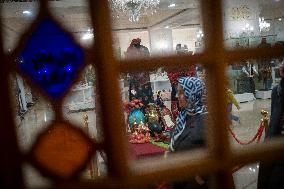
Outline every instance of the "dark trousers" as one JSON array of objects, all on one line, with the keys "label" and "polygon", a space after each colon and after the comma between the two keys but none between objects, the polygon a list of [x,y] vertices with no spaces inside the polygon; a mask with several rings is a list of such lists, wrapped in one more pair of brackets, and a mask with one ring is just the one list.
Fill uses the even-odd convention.
[{"label": "dark trousers", "polygon": [[251,93],[255,94],[255,84],[253,78],[254,77],[249,77],[250,91]]}]

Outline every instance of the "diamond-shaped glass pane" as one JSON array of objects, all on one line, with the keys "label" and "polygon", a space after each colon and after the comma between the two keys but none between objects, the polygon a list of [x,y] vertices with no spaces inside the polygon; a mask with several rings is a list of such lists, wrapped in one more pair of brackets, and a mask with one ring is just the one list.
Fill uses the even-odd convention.
[{"label": "diamond-shaped glass pane", "polygon": [[36,165],[40,168],[56,177],[67,179],[73,176],[86,165],[86,162],[90,157],[94,151],[92,143],[82,132],[66,123],[56,123],[49,127],[48,131],[39,136],[38,140],[34,147],[32,151],[32,156]]},{"label": "diamond-shaped glass pane", "polygon": [[73,41],[71,37],[60,28],[55,22],[50,19],[46,18],[41,22],[32,34],[28,40],[25,47],[17,60],[17,63],[22,71],[29,75],[32,81],[35,83],[49,95],[56,99],[60,98],[64,94],[71,84],[75,74],[78,69],[83,62],[84,55],[82,49]]},{"label": "diamond-shaped glass pane", "polygon": [[66,96],[63,102],[63,107],[62,111],[65,119],[74,124],[84,131],[90,138],[94,138],[97,141],[103,141],[103,133],[100,122],[100,116],[98,105],[95,103],[99,101],[98,92],[98,87],[96,83],[96,77],[95,70],[94,66],[90,65],[86,66],[80,77],[75,85],[73,85],[71,89]]}]

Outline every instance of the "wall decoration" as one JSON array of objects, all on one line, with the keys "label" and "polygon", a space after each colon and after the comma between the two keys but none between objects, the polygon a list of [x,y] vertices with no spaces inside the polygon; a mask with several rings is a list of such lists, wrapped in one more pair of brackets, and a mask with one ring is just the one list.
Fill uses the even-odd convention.
[{"label": "wall decoration", "polygon": [[237,20],[243,20],[250,19],[251,17],[251,11],[249,7],[247,6],[249,5],[240,5],[242,6],[234,7],[232,8],[231,17],[232,19]]}]

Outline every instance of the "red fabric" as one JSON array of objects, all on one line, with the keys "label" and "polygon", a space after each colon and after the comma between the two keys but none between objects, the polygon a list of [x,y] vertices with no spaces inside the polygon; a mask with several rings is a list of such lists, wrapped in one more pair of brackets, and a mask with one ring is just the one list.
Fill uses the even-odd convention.
[{"label": "red fabric", "polygon": [[179,113],[178,108],[178,101],[171,101],[171,110],[174,122],[175,122],[176,119]]},{"label": "red fabric", "polygon": [[[136,159],[144,157],[147,157],[159,155],[163,155],[166,150],[165,149],[149,143],[137,144],[131,144],[130,142],[130,149],[132,156]],[[166,182],[155,187],[155,189],[171,189],[171,186],[168,184]]]},{"label": "red fabric", "polygon": [[130,144],[130,149],[131,153],[135,159],[143,157],[158,155],[163,155],[165,151],[165,149],[149,143],[145,143],[143,144]]},{"label": "red fabric", "polygon": [[265,123],[261,122],[257,132],[252,139],[246,142],[240,141],[233,132],[230,127],[228,129],[230,133],[237,142],[242,145],[246,145],[250,144],[256,140],[258,141],[256,142],[259,142],[262,136],[262,134],[264,130],[264,124]]},{"label": "red fabric", "polygon": [[186,70],[185,68],[179,69],[171,69],[167,70],[167,75],[169,79],[171,84],[173,85],[177,84],[178,80],[178,78],[183,77],[192,76],[196,76],[196,71],[194,66],[189,66]]}]

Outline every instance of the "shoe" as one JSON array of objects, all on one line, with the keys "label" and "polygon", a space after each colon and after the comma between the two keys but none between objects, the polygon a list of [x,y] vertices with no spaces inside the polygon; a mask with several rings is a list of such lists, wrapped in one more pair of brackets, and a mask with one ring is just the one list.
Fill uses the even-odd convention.
[{"label": "shoe", "polygon": [[238,123],[241,124],[241,120],[239,119],[238,118]]}]

